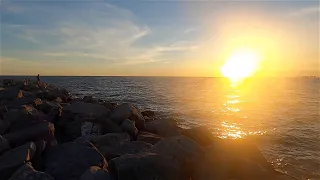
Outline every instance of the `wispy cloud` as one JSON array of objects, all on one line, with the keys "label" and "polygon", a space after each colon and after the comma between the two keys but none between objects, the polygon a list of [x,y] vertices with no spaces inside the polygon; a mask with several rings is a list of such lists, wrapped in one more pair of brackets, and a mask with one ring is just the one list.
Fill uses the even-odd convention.
[{"label": "wispy cloud", "polygon": [[319,14],[320,10],[320,7],[319,6],[315,6],[313,7],[308,7],[302,8],[298,10],[291,13],[289,14],[292,16],[302,16],[315,15]]}]

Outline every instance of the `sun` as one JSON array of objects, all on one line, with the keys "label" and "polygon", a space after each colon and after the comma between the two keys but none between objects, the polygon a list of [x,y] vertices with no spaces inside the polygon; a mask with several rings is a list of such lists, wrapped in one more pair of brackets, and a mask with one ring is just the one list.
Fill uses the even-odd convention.
[{"label": "sun", "polygon": [[257,69],[260,61],[261,59],[260,55],[256,52],[250,49],[240,49],[231,54],[231,55],[227,60],[223,66],[222,65],[221,71],[224,76],[229,78],[232,82],[237,82],[242,80],[253,75]]}]

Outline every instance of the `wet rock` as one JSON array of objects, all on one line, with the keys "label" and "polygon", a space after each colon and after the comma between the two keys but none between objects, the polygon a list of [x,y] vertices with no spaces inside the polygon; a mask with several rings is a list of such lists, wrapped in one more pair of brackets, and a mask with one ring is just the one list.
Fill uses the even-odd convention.
[{"label": "wet rock", "polygon": [[10,178],[9,180],[54,180],[53,177],[45,173],[37,171],[32,167],[30,163],[25,163],[27,164],[22,165]]},{"label": "wet rock", "polygon": [[93,97],[91,96],[84,96],[82,100],[87,103],[90,103],[93,99]]},{"label": "wet rock", "polygon": [[141,113],[142,115],[147,117],[151,117],[155,116],[155,112],[150,110],[145,110],[147,111],[142,111]]},{"label": "wet rock", "polygon": [[124,120],[121,125],[121,129],[125,132],[126,132],[134,139],[136,138],[138,131],[138,130],[135,126],[135,122],[127,119],[128,120]]},{"label": "wet rock", "polygon": [[274,173],[274,169],[271,166],[262,155],[260,151],[252,144],[244,140],[217,140],[207,148],[204,157],[199,159],[195,166],[194,180],[217,179],[233,179],[231,178],[242,180],[267,179],[272,179],[269,175]]},{"label": "wet rock", "polygon": [[25,143],[31,141],[45,140],[49,143],[55,143],[54,132],[54,125],[51,123],[46,122],[48,123],[43,122],[45,123],[40,123],[32,127],[28,127],[20,130],[20,131],[11,132],[7,134],[3,135],[3,137],[7,139],[12,147],[16,147],[17,146]]},{"label": "wet rock", "polygon": [[0,119],[0,135],[2,135],[8,132],[9,130],[10,126],[9,122],[3,121]]},{"label": "wet rock", "polygon": [[181,134],[185,136],[190,138],[199,144],[199,145],[204,146],[210,145],[214,140],[215,139],[210,130],[204,126],[201,126],[190,129],[183,129],[181,132]]},{"label": "wet rock", "polygon": [[119,157],[111,160],[111,172],[116,175],[118,180],[135,180],[139,179],[148,180],[181,180],[181,172],[179,163],[176,160],[169,157],[156,154],[152,153],[145,153],[143,154],[138,154],[134,155],[130,154]]},{"label": "wet rock", "polygon": [[177,136],[181,135],[179,131],[177,126],[175,124],[168,120],[163,120],[159,119],[157,120],[151,121],[146,123],[145,126],[146,130],[152,133],[158,134],[159,135],[163,137],[170,137]]},{"label": "wet rock", "polygon": [[71,105],[64,110],[69,111],[74,114],[84,114],[96,116],[100,116],[104,114],[109,112],[107,108],[106,108],[102,105],[97,104],[87,103],[79,101],[75,101],[70,104]]},{"label": "wet rock", "polygon": [[128,103],[124,103],[120,105],[112,112],[110,119],[117,124],[121,124],[124,120],[128,119],[134,121],[136,125],[136,126],[139,130],[143,130],[144,129],[145,121],[144,117],[142,115],[139,110],[132,105]]},{"label": "wet rock", "polygon": [[11,149],[7,140],[0,135],[0,155],[5,152]]},{"label": "wet rock", "polygon": [[162,140],[163,138],[158,135],[152,133],[144,132],[140,131],[137,136],[137,141],[140,141],[148,143],[153,144],[153,145]]},{"label": "wet rock", "polygon": [[70,143],[65,143],[60,145],[54,146],[46,150],[43,154],[43,170],[47,173],[54,177],[55,180],[78,180],[85,171],[92,166],[97,166],[103,168],[103,169],[107,167],[107,162],[95,147],[91,144],[68,142]]},{"label": "wet rock", "polygon": [[14,87],[12,88],[0,91],[0,101],[3,100],[9,100],[9,101],[19,98],[23,98],[23,96],[22,91],[18,88]]},{"label": "wet rock", "polygon": [[36,147],[34,143],[32,142],[24,145],[20,146],[5,153],[0,157],[0,179],[3,180],[7,180],[16,170],[27,162],[30,162],[36,150]]},{"label": "wet rock", "polygon": [[91,122],[84,122],[81,127],[81,134],[82,136],[93,135],[100,135],[100,130],[101,128],[99,124]]},{"label": "wet rock", "polygon": [[85,172],[80,178],[80,180],[113,180],[113,179],[109,172],[96,166],[93,166],[91,167],[86,171]]},{"label": "wet rock", "polygon": [[102,136],[97,136],[91,140],[91,141],[104,156],[107,160],[126,154],[135,154],[145,152],[149,152],[150,148],[151,149],[152,145],[148,143],[137,141],[132,141],[131,143],[129,135],[125,133],[109,133]]}]

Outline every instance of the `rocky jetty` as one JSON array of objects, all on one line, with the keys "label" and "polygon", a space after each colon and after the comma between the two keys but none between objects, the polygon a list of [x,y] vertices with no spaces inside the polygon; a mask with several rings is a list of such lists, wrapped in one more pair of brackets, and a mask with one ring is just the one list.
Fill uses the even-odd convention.
[{"label": "rocky jetty", "polygon": [[276,180],[295,179],[287,175],[275,171],[256,146],[246,139],[236,140],[231,140],[214,138],[209,130],[203,126],[192,129],[180,129],[174,121],[161,118],[153,111],[141,111],[133,105],[128,103],[118,104],[87,96],[80,98],[75,97],[66,90],[47,83],[20,79],[2,79],[0,83],[0,180],[7,180],[156,180]]}]

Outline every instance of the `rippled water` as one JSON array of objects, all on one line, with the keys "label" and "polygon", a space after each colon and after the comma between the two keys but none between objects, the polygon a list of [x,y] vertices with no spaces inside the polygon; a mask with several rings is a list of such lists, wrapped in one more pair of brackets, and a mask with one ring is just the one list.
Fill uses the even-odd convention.
[{"label": "rippled water", "polygon": [[80,96],[91,94],[96,97],[110,101],[119,102],[132,102],[141,109],[149,109],[157,111],[166,116],[175,118],[184,127],[190,127],[200,125],[206,125],[211,128],[214,134],[222,138],[241,138],[247,136],[256,141],[267,158],[276,168],[289,173],[301,179],[320,179],[320,117],[319,112],[320,88],[320,80],[307,78],[272,78],[248,80],[242,84],[237,86],[232,85],[227,79],[221,78],[175,78],[153,77],[42,77],[46,81],[64,87]]}]

